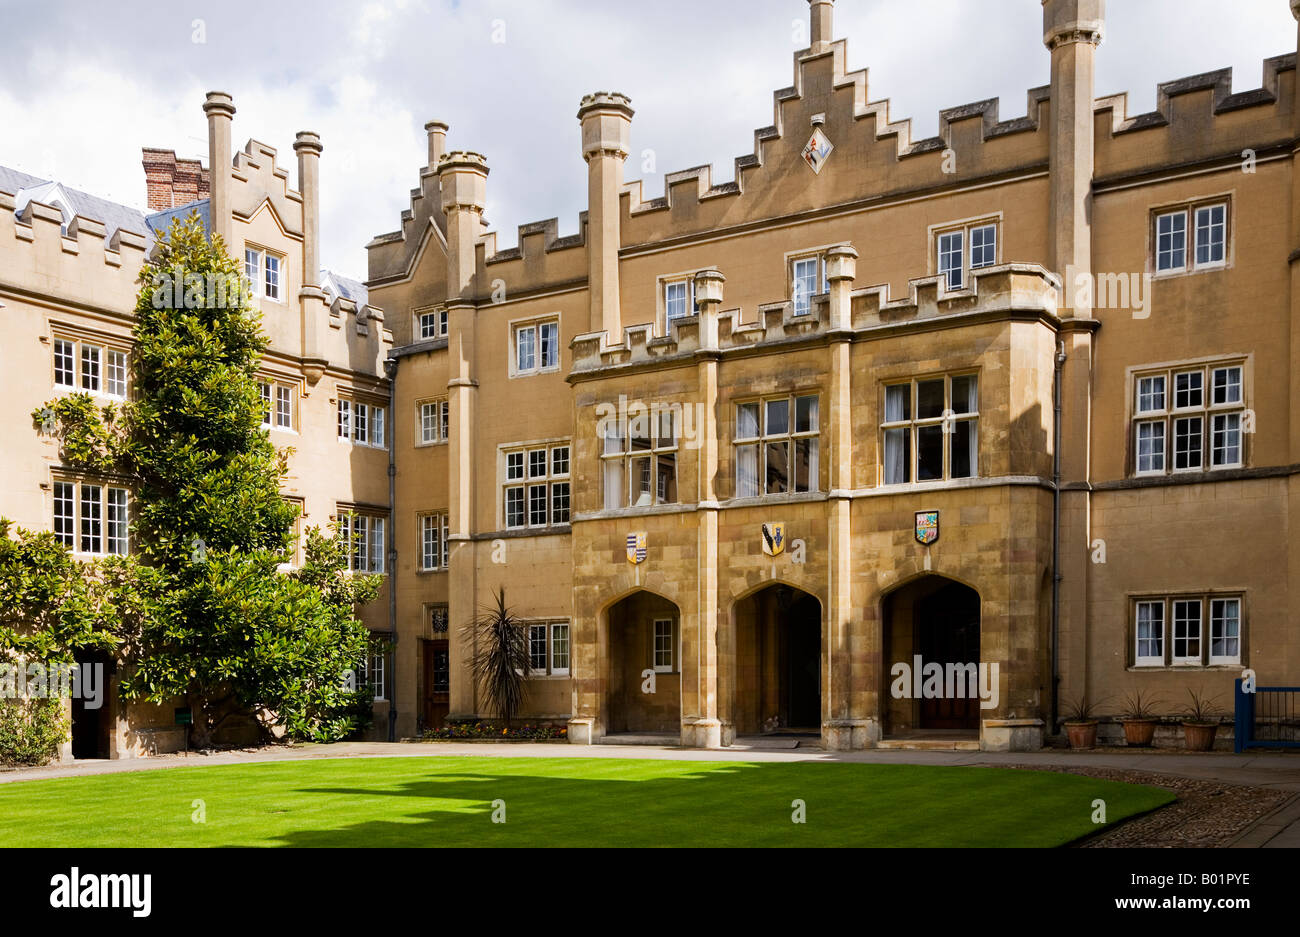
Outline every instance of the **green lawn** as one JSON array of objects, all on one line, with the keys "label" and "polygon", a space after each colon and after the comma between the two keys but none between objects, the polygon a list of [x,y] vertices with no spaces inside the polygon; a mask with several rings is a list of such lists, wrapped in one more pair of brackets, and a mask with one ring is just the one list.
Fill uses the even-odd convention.
[{"label": "green lawn", "polygon": [[[832,763],[761,763],[465,756],[459,757],[351,758],[153,771],[0,784],[0,842],[7,846],[888,846],[1056,846],[1095,832],[1093,800],[1104,799],[1109,823],[1171,802],[1173,795],[1159,789],[1056,773],[1004,769]],[[806,803],[806,824],[792,823],[792,800]],[[505,823],[493,823],[493,801],[505,801]],[[194,800],[203,800],[207,822],[193,822]]]}]

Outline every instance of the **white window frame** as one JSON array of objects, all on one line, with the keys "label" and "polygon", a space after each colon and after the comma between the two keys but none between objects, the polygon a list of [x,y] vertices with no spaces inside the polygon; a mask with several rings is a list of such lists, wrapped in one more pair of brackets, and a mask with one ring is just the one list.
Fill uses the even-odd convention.
[{"label": "white window frame", "polygon": [[[930,249],[934,274],[941,278],[945,292],[955,292],[973,288],[973,271],[997,265],[1001,258],[1001,241],[1000,230],[1002,218],[1000,214],[930,226]],[[991,250],[992,258],[985,260],[985,253]]]},{"label": "white window frame", "polygon": [[[814,250],[787,255],[787,271],[788,293],[792,306],[791,312],[793,317],[800,317],[811,314],[814,298],[830,291],[827,279],[826,248]],[[808,276],[800,273],[800,267],[809,263],[815,263],[815,268],[812,274],[815,283],[819,283],[821,290],[809,293],[803,284],[807,282]]]},{"label": "white window frame", "polygon": [[[1246,467],[1245,455],[1248,369],[1246,359],[1204,359],[1199,361],[1177,362],[1154,367],[1132,369],[1129,396],[1133,442],[1132,473],[1136,478],[1227,470]],[[1219,462],[1219,452],[1232,452],[1233,446],[1216,446],[1216,430],[1220,424],[1233,427],[1227,430],[1235,440],[1236,460]],[[1182,452],[1198,451],[1200,460],[1193,464],[1180,453],[1180,443],[1192,438],[1185,430],[1191,420],[1200,420],[1199,440],[1196,449],[1188,442]],[[1143,460],[1143,433],[1159,437],[1161,444],[1158,463]],[[1221,384],[1216,384],[1221,374],[1229,378]],[[1186,378],[1184,390],[1179,388],[1180,378]],[[1180,460],[1190,464],[1179,465]]]},{"label": "white window frame", "polygon": [[[1135,602],[1134,611],[1134,661],[1136,667],[1164,667],[1167,632],[1164,599],[1142,599]],[[1143,607],[1159,611],[1158,629],[1154,635],[1144,639],[1141,633]],[[1155,643],[1159,653],[1155,655],[1141,653],[1143,640]]]},{"label": "white window frame", "polygon": [[[514,444],[499,448],[499,488],[500,530],[537,530],[568,526],[572,518],[572,448],[570,439],[555,439],[526,444]],[[544,490],[545,520],[541,523],[533,522],[533,495],[537,488]],[[522,498],[522,523],[511,523],[511,500],[517,495]],[[511,475],[517,464],[519,475]],[[533,471],[538,464],[543,471]]]},{"label": "white window frame", "polygon": [[[287,303],[285,296],[287,281],[287,257],[282,253],[245,243],[244,276],[249,286],[251,296],[255,299],[263,299],[283,305]],[[272,266],[267,260],[274,261],[275,272],[272,274]]]},{"label": "white window frame", "polygon": [[416,447],[423,447],[444,444],[449,440],[449,399],[444,397],[418,401],[416,405]]},{"label": "white window frame", "polygon": [[[1205,633],[1205,615],[1204,600],[1198,597],[1174,597],[1169,601],[1170,619],[1170,660],[1173,665],[1202,665],[1205,651],[1203,644]],[[1196,625],[1195,632],[1180,636],[1179,631],[1180,623],[1194,621]],[[1195,643],[1197,653],[1179,655],[1178,650],[1180,641],[1186,644]],[[1180,615],[1180,606],[1196,607],[1196,618]]]},{"label": "white window frame", "polygon": [[361,446],[384,450],[388,449],[388,441],[386,436],[387,418],[387,406],[354,399],[350,397],[339,397],[336,402],[336,439],[341,444]]},{"label": "white window frame", "polygon": [[[528,630],[528,638],[530,659],[528,677],[566,677],[570,675],[572,651],[571,629],[569,620],[530,620],[525,623]],[[545,663],[543,667],[535,667],[533,655],[535,636],[540,631]],[[564,646],[565,667],[556,666],[556,648],[561,642]]]},{"label": "white window frame", "polygon": [[[1246,606],[1244,592],[1181,592],[1155,596],[1148,595],[1133,597],[1133,668],[1138,669],[1175,669],[1229,667],[1241,667],[1245,660]],[[1163,623],[1162,632],[1163,639],[1159,656],[1140,656],[1140,609],[1147,605],[1159,608]],[[1179,637],[1179,605],[1192,605],[1198,610],[1199,618],[1193,619],[1199,624],[1193,635]],[[1232,654],[1214,654],[1214,642],[1219,629],[1230,621],[1235,627],[1235,634],[1224,635],[1224,640],[1235,641],[1236,651]],[[1185,645],[1189,640],[1198,643],[1197,653],[1177,655],[1178,641]],[[1225,614],[1230,607],[1236,615]]]},{"label": "white window frame", "polygon": [[[130,367],[130,353],[125,349],[99,341],[88,341],[57,334],[52,337],[52,386],[56,392],[82,392],[100,398],[118,401],[127,399],[129,391]],[[71,384],[59,380],[59,370],[67,371],[67,367],[60,368],[61,359],[71,370]],[[120,393],[109,389],[113,385],[120,385]]]},{"label": "white window frame", "polygon": [[447,337],[448,311],[444,308],[418,309],[414,314],[414,330],[418,341],[436,340]]},{"label": "white window frame", "polygon": [[[655,673],[676,673],[677,656],[676,624],[674,619],[670,618],[653,619],[652,630],[652,666]],[[661,663],[661,653],[666,650],[668,657],[667,663]],[[661,635],[661,626],[666,626],[666,635]],[[666,647],[661,645],[661,637],[667,640]]]},{"label": "white window frame", "polygon": [[338,537],[346,542],[345,557],[348,572],[355,575],[383,575],[386,567],[388,516],[377,512],[344,509],[340,508],[337,517]]},{"label": "white window frame", "polygon": [[95,479],[55,478],[52,485],[51,530],[59,541],[75,555],[90,557],[124,556],[130,553],[130,536],[131,496],[128,488]]},{"label": "white window frame", "polygon": [[437,572],[449,569],[449,516],[444,512],[433,513],[421,514],[417,526],[418,533],[420,538],[418,554],[420,558],[420,572]]},{"label": "white window frame", "polygon": [[[1152,211],[1151,234],[1152,239],[1151,262],[1156,277],[1188,274],[1225,268],[1231,255],[1232,217],[1231,199],[1226,196],[1213,196],[1173,206],[1163,206]],[[1215,245],[1214,233],[1218,231],[1220,257],[1199,260],[1201,249],[1206,246],[1207,232],[1209,237],[1208,243],[1211,248]],[[1212,213],[1217,209],[1222,211],[1222,220],[1205,226],[1201,224],[1202,213]],[[1171,261],[1177,249],[1173,245],[1173,239],[1179,236],[1182,240],[1182,264],[1175,265]],[[1171,238],[1169,249],[1163,249],[1162,237]],[[1162,232],[1162,224],[1169,222],[1167,234]],[[1168,266],[1162,266],[1167,255],[1171,258]]]},{"label": "white window frame", "polygon": [[294,385],[269,379],[259,380],[258,385],[263,407],[263,419],[261,425],[264,429],[295,433],[295,418],[297,389]]},{"label": "white window frame", "polygon": [[[1207,658],[1211,666],[1221,666],[1240,665],[1242,658],[1242,601],[1240,597],[1232,596],[1230,597],[1210,597],[1209,602],[1210,607]],[[1235,626],[1235,634],[1226,635],[1216,640],[1236,641],[1236,653],[1216,655],[1213,650],[1216,639],[1216,625],[1231,620]],[[1235,606],[1235,614],[1230,617],[1218,614],[1216,607],[1220,606]]]},{"label": "white window frame", "polygon": [[[557,314],[533,319],[513,321],[509,323],[510,340],[508,344],[509,362],[508,374],[512,378],[519,378],[558,372],[562,363],[562,355],[560,347],[560,318]],[[553,343],[554,361],[550,364],[543,363],[543,343],[544,335],[547,330],[553,330]],[[520,335],[528,335],[531,346],[531,363],[526,365],[520,361]]]},{"label": "white window frame", "polygon": [[[882,380],[880,401],[882,418],[879,441],[879,482],[882,487],[932,484],[954,480],[980,477],[980,419],[979,402],[983,376],[977,371],[956,371],[896,380]],[[919,479],[920,456],[918,443],[921,431],[939,426],[943,444],[941,472],[938,478]],[[958,423],[971,423],[971,446],[973,450],[969,475],[953,476],[953,451],[956,441]],[[886,454],[889,450],[889,438],[904,431],[907,446],[903,481],[889,481],[887,474]],[[919,385],[942,381],[944,389],[944,406],[938,417],[919,417]],[[955,407],[954,381],[970,379],[975,382],[976,405],[974,410],[963,409],[959,413]],[[902,419],[888,419],[888,407],[891,389],[907,387],[906,411]]]},{"label": "white window frame", "polygon": [[[661,325],[661,335],[671,335],[672,324],[676,319],[688,318],[698,313],[695,288],[695,271],[685,273],[666,275],[658,278],[658,303],[659,309],[658,320]],[[677,315],[672,314],[673,302],[669,294],[678,287],[682,287],[683,293],[681,311]]]},{"label": "white window frame", "polygon": [[363,679],[373,689],[375,702],[387,702],[387,665],[388,640],[377,633],[371,632],[368,637],[369,643],[363,673]]}]

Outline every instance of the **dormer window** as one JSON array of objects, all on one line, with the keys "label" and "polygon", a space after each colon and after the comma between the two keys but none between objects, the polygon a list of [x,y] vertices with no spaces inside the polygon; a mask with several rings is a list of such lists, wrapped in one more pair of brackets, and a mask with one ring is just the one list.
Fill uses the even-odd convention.
[{"label": "dormer window", "polygon": [[790,262],[790,293],[793,306],[793,315],[800,316],[810,314],[812,296],[829,291],[829,286],[827,281],[824,253],[813,253],[807,255],[793,257]]}]

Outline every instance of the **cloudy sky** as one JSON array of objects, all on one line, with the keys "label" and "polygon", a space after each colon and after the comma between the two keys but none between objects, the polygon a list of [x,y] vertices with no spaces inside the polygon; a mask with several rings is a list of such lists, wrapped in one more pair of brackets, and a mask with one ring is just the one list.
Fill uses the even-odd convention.
[{"label": "cloudy sky", "polygon": [[[281,166],[294,167],[293,133],[309,128],[322,135],[323,263],[344,274],[365,278],[365,241],[396,228],[426,154],[423,122],[436,117],[451,123],[450,147],[484,152],[491,166],[487,216],[502,248],[516,244],[516,225],[557,215],[561,235],[575,233],[587,190],[575,111],[583,93],[615,89],[631,96],[635,110],[629,178],[644,178],[646,198],[661,194],[663,173],[713,162],[715,183],[731,179],[733,157],[753,151],[753,129],[772,123],[772,91],[792,83],[792,51],[806,46],[807,0],[431,0],[277,2],[0,0],[0,163],[135,206],[145,202],[140,146],[175,148],[181,155],[207,157],[203,96],[210,88],[228,91],[236,101],[235,146],[252,137],[278,148]],[[1000,96],[1002,118],[1024,115],[1027,89],[1048,82],[1048,54],[1042,46],[1040,0],[839,0],[835,35],[848,38],[849,67],[869,67],[869,96],[892,98],[892,118],[911,117],[915,139],[936,133],[939,109]],[[1259,87],[1263,58],[1296,50],[1296,25],[1284,0],[1109,0],[1107,35],[1098,56],[1098,95],[1128,91],[1130,115],[1153,108],[1157,82],[1232,66],[1236,91]],[[642,172],[641,153],[653,150],[653,172]]]}]

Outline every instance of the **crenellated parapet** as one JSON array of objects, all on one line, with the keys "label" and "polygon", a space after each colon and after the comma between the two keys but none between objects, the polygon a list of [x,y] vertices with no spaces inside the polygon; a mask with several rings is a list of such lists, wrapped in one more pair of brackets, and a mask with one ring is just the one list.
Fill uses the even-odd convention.
[{"label": "crenellated parapet", "polygon": [[250,138],[242,150],[235,154],[232,167],[231,206],[233,215],[246,221],[260,209],[264,202],[269,202],[285,232],[300,237],[304,234],[303,215],[303,197],[301,192],[291,188],[288,170],[277,166],[277,149]]},{"label": "crenellated parapet", "polygon": [[1061,285],[1059,278],[1038,264],[1009,263],[973,271],[971,277],[973,284],[969,289],[951,291],[946,289],[944,277],[930,276],[909,280],[907,296],[896,300],[891,298],[888,284],[854,290],[852,294],[852,327],[855,331],[941,319],[975,313],[996,315],[1009,313],[1057,316]]},{"label": "crenellated parapet", "polygon": [[1234,93],[1232,89],[1233,69],[1226,68],[1161,83],[1157,86],[1156,106],[1154,111],[1130,116],[1127,112],[1127,92],[1096,99],[1095,114],[1109,116],[1111,134],[1117,135],[1150,128],[1168,126],[1183,116],[1193,119],[1201,115],[1179,113],[1177,98],[1201,92],[1209,92],[1209,115],[1217,116],[1246,108],[1276,105],[1283,96],[1280,91],[1281,75],[1296,70],[1296,53],[1289,53],[1264,60],[1262,85],[1258,88]]},{"label": "crenellated parapet", "polygon": [[561,237],[558,233],[558,217],[519,225],[517,229],[517,245],[512,248],[496,249],[496,232],[487,232],[480,241],[484,244],[484,263],[490,265],[528,258],[534,258],[557,251],[585,247],[586,241],[587,211],[580,214],[578,234]]},{"label": "crenellated parapet", "polygon": [[104,222],[79,214],[64,226],[64,216],[59,207],[32,200],[16,216],[14,194],[0,192],[0,288],[35,293],[59,301],[127,314],[135,306],[138,274],[146,262],[152,239],[145,234],[118,227],[110,237]]},{"label": "crenellated parapet", "polygon": [[[688,365],[699,356],[768,349],[776,353],[793,344],[825,340],[833,334],[844,335],[834,325],[829,294],[823,294],[812,298],[808,314],[796,314],[789,300],[760,304],[753,319],[747,322],[740,308],[718,311],[716,348],[710,340],[705,315],[698,314],[673,320],[668,335],[657,335],[653,323],[625,326],[622,341],[609,345],[603,331],[578,335],[571,344],[574,378],[618,368]],[[973,271],[971,288],[949,292],[943,277],[931,276],[910,280],[906,297],[892,300],[888,284],[857,289],[851,292],[851,325],[847,331],[861,337],[880,328],[928,327],[937,322],[956,328],[969,316],[1036,318],[1057,322],[1060,279],[1040,265],[1011,263]]]},{"label": "crenellated parapet", "polygon": [[1222,69],[1159,84],[1155,110],[1130,116],[1126,93],[1097,99],[1093,108],[1096,145],[1096,179],[1100,184],[1147,172],[1216,161],[1239,161],[1247,148],[1261,158],[1271,150],[1280,156],[1289,153],[1296,132],[1293,102],[1296,79],[1296,55],[1292,53],[1264,60],[1262,85],[1258,88],[1237,92],[1232,91],[1232,69]]}]

